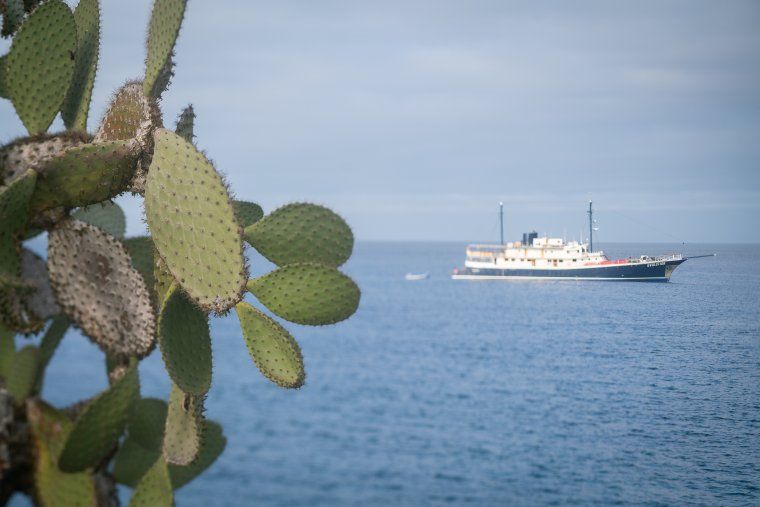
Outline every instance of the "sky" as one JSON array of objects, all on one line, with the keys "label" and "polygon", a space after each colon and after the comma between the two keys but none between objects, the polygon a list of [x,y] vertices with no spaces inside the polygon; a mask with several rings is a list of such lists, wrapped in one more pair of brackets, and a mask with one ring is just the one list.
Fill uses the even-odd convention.
[{"label": "sky", "polygon": [[[196,112],[196,141],[226,176],[237,197],[258,202],[268,211],[293,200],[328,205],[346,218],[359,240],[421,240],[498,241],[498,202],[504,201],[506,238],[517,239],[528,229],[576,240],[585,226],[587,201],[594,199],[599,241],[668,242],[760,242],[760,1],[517,2],[500,1],[206,1],[190,0],[176,49],[176,76],[162,103],[165,124],[172,127],[181,108],[192,102]],[[96,130],[113,89],[143,73],[144,43],[151,2],[103,0],[102,49],[88,128]],[[0,100],[0,143],[25,133],[9,101]],[[144,231],[139,199],[119,198],[129,217],[128,234]]]}]

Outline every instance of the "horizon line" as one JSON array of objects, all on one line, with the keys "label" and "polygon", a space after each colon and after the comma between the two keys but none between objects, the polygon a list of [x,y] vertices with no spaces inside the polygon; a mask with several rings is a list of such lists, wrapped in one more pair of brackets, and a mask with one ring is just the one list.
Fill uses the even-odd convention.
[{"label": "horizon line", "polygon": [[[677,242],[673,241],[669,242],[663,241],[595,241],[595,244],[635,244],[639,245],[643,244],[660,245],[725,245],[748,246],[755,246],[760,245],[760,241],[754,242],[732,242],[710,241]],[[480,241],[448,239],[423,239],[419,240],[401,239],[376,239],[356,238],[355,241],[365,243],[365,242],[386,243],[451,243],[474,244],[498,244],[498,241]]]}]

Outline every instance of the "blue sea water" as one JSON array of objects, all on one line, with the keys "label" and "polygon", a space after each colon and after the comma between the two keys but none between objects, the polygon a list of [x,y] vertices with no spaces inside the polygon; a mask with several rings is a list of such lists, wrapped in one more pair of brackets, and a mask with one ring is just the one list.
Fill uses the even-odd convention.
[{"label": "blue sea water", "polygon": [[[222,422],[229,445],[219,461],[199,479],[176,492],[179,506],[528,505],[760,505],[760,247],[743,245],[687,245],[685,254],[718,252],[715,258],[689,260],[676,270],[671,283],[528,281],[517,282],[451,281],[447,275],[462,262],[464,244],[430,243],[359,243],[347,270],[360,284],[363,294],[360,309],[352,319],[337,326],[318,328],[289,325],[302,346],[308,374],[305,388],[290,392],[273,387],[258,373],[248,355],[234,315],[213,321],[214,383],[207,401],[207,417]],[[91,395],[106,384],[101,353],[85,339],[73,333],[68,335],[50,366],[43,395],[61,406]],[[167,397],[169,382],[156,352],[141,365],[142,395]],[[685,250],[676,245],[602,245],[611,257]],[[430,271],[431,279],[412,283],[403,278],[406,272]],[[253,269],[263,273],[269,266],[255,258]]]}]

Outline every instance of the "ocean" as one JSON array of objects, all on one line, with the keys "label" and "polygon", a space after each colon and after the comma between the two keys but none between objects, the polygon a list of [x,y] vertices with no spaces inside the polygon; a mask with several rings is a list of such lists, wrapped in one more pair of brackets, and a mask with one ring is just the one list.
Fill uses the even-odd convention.
[{"label": "ocean", "polygon": [[[204,475],[175,493],[179,506],[566,505],[760,505],[760,245],[600,244],[612,257],[680,251],[692,255],[716,252],[718,257],[689,260],[676,270],[670,283],[542,281],[450,281],[449,273],[463,262],[464,243],[359,242],[346,270],[362,287],[361,307],[352,319],[336,326],[316,328],[287,325],[302,346],[307,368],[306,387],[296,391],[280,390],[261,377],[248,355],[234,314],[213,321],[214,380],[207,402],[207,417],[221,422],[229,443],[222,457]],[[83,337],[70,332],[50,365],[43,395],[61,406],[89,396],[106,385],[102,354]],[[141,366],[142,395],[167,398],[169,382],[156,351]],[[405,272],[431,272],[428,281],[404,281]],[[256,257],[252,269],[261,274],[271,267]],[[27,505],[18,496],[11,505]],[[125,505],[130,491],[121,490]]]}]

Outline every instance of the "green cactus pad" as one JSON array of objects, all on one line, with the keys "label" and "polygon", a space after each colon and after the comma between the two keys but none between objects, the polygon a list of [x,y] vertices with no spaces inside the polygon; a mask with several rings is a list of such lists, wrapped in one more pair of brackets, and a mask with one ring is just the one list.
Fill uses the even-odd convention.
[{"label": "green cactus pad", "polygon": [[39,350],[33,346],[26,346],[21,349],[15,354],[13,363],[10,369],[10,373],[6,381],[6,388],[13,398],[17,405],[22,404],[28,396],[30,396],[34,388],[39,366]]},{"label": "green cactus pad", "polygon": [[46,367],[53,355],[63,337],[68,330],[70,326],[68,319],[64,315],[60,315],[53,318],[40,343],[40,363],[42,368]]},{"label": "green cactus pad", "polygon": [[186,0],[155,0],[149,26],[146,44],[147,51],[143,92],[147,96],[158,97],[163,90],[163,86],[156,86],[156,83],[168,83],[168,79],[161,76],[167,72],[167,67],[171,68],[171,58],[173,50],[185,12]]},{"label": "green cactus pad", "polygon": [[74,131],[55,134],[45,134],[20,138],[0,148],[0,180],[7,182],[14,179],[31,168],[35,168],[44,161],[59,155],[66,149],[89,142],[92,138],[87,133]]},{"label": "green cactus pad", "polygon": [[5,275],[16,278],[20,275],[21,265],[17,240],[20,232],[25,226],[27,219],[27,212],[31,195],[35,187],[36,173],[30,170],[11,182],[8,186],[0,186],[0,275]]},{"label": "green cactus pad", "polygon": [[64,444],[73,426],[72,421],[67,417],[63,411],[58,410],[42,401],[37,399],[33,399],[28,401],[26,406],[28,419],[35,444],[42,445],[54,461],[58,459]]},{"label": "green cactus pad", "polygon": [[8,99],[9,98],[7,86],[7,72],[6,67],[7,59],[7,55],[2,55],[4,56],[0,56],[0,97]]},{"label": "green cactus pad", "polygon": [[123,243],[130,255],[132,262],[132,266],[140,273],[144,280],[149,291],[154,295],[154,287],[155,283],[154,272],[154,249],[152,240],[147,236],[141,236],[124,239]]},{"label": "green cactus pad", "polygon": [[30,193],[34,188],[36,173],[31,170],[10,182],[8,186],[0,186],[0,321],[12,329],[24,333],[34,332],[43,325],[36,315],[29,313],[26,303],[33,296],[36,288],[32,281],[22,278],[22,261],[19,248],[19,239],[23,234],[27,218],[27,210],[29,205]]},{"label": "green cactus pad", "polygon": [[63,472],[78,472],[97,465],[112,449],[123,432],[133,403],[139,397],[139,383],[136,362],[133,362],[124,375],[87,405],[77,419],[61,453],[58,465]]},{"label": "green cactus pad", "polygon": [[10,373],[11,367],[14,362],[16,352],[15,351],[15,346],[14,333],[12,332],[0,323],[0,377],[6,379]]},{"label": "green cactus pad", "polygon": [[34,286],[22,279],[22,265],[19,246],[19,239],[23,232],[27,221],[27,212],[30,200],[30,196],[35,184],[36,174],[33,170],[29,170],[4,186],[0,186],[0,321],[12,329],[22,332],[30,332],[35,330],[40,326],[40,322],[32,316],[27,315],[24,302],[34,290]]},{"label": "green cactus pad", "polygon": [[41,330],[44,326],[46,320],[58,314],[60,310],[54,298],[48,276],[45,261],[26,248],[22,248],[20,256],[21,262],[21,280],[24,285],[13,287],[7,287],[0,296],[0,320],[4,321],[14,330],[21,333],[32,333]]},{"label": "green cactus pad", "polygon": [[127,431],[130,439],[145,449],[160,453],[163,440],[168,408],[167,403],[162,400],[154,398],[142,398],[135,403],[127,425]]},{"label": "green cactus pad", "polygon": [[91,205],[77,210],[71,216],[76,219],[90,224],[100,228],[109,234],[117,238],[123,238],[126,230],[126,218],[122,209],[116,204],[110,201],[106,201],[101,203]]},{"label": "green cactus pad", "polygon": [[120,364],[123,360],[123,358],[118,358],[112,355],[105,354],[105,358],[106,372],[110,378],[113,372],[118,368]]},{"label": "green cactus pad", "polygon": [[257,222],[262,219],[264,214],[262,208],[257,204],[245,201],[236,201],[233,202],[236,215],[241,226],[245,228]]},{"label": "green cactus pad", "polygon": [[120,355],[115,355],[105,354],[105,360],[106,370],[110,385],[121,379],[128,370],[132,363],[137,358]]},{"label": "green cactus pad", "polygon": [[179,117],[176,124],[175,133],[183,138],[187,141],[192,143],[194,136],[194,125],[195,113],[192,105],[188,105],[182,112]]},{"label": "green cactus pad", "polygon": [[242,249],[241,233],[225,185],[211,163],[190,143],[168,130],[158,129],[155,134],[155,150],[147,178],[145,197],[146,218],[157,250],[169,270],[190,298],[206,311],[225,312],[241,299],[245,286],[246,271]]},{"label": "green cactus pad", "polygon": [[217,422],[204,420],[200,449],[197,458],[191,465],[183,466],[169,465],[169,471],[173,487],[177,489],[187,484],[213,464],[223,451],[226,445],[226,439],[223,434],[221,426]]},{"label": "green cactus pad", "polygon": [[89,472],[71,473],[63,473],[56,465],[63,445],[72,429],[72,423],[65,414],[38,400],[30,400],[27,404],[27,414],[36,456],[34,474],[36,499],[39,505],[46,507],[96,505],[96,491],[93,479]]},{"label": "green cactus pad", "polygon": [[7,59],[6,70],[7,74],[6,79],[9,95],[17,113],[24,125],[32,135],[46,132],[60,108],[69,87],[74,69],[73,55],[76,48],[77,32],[74,16],[68,6],[59,0],[50,0],[38,6],[23,23],[15,36]]},{"label": "green cactus pad", "polygon": [[300,347],[293,337],[279,324],[246,302],[236,304],[236,310],[247,347],[252,358],[257,367],[266,378],[282,387],[291,388],[298,388],[302,386],[305,379],[305,371]]},{"label": "green cactus pad", "polygon": [[60,222],[49,234],[48,257],[48,268],[52,285],[58,301],[72,321],[105,352],[111,355],[145,357],[152,349],[155,342],[155,320],[149,292],[141,275],[132,267],[130,257],[122,243],[97,227],[75,220],[70,219]]},{"label": "green cactus pad", "polygon": [[4,5],[2,29],[0,33],[3,37],[7,37],[13,34],[20,25],[23,20],[25,13],[23,0],[5,0]]},{"label": "green cactus pad", "polygon": [[68,330],[70,326],[68,319],[63,315],[58,315],[52,319],[51,323],[40,342],[39,349],[39,358],[40,362],[34,391],[38,393],[41,389],[44,378],[45,369],[52,358],[60,342]]},{"label": "green cactus pad", "polygon": [[315,263],[301,263],[287,265],[256,279],[249,280],[247,287],[266,307],[279,316],[292,322],[308,325],[326,325],[336,323],[348,318],[357,310],[360,298],[360,290],[350,277],[333,268]]},{"label": "green cactus pad", "polygon": [[141,446],[132,437],[127,437],[123,442],[114,458],[113,476],[116,481],[132,488],[136,487],[140,480],[160,456],[161,458],[161,452],[148,450]]},{"label": "green cactus pad", "polygon": [[158,321],[158,342],[167,371],[173,382],[186,394],[200,395],[205,394],[210,389],[212,373],[212,349],[207,316],[186,297],[175,282],[164,299]]},{"label": "green cactus pad", "polygon": [[[205,420],[203,426],[201,445],[197,458],[192,464],[185,466],[169,465],[169,471],[173,488],[177,489],[187,484],[213,464],[223,451],[226,446],[226,439],[223,434],[221,426],[217,422]],[[160,455],[160,452],[149,450],[140,445],[133,438],[127,437],[114,458],[114,466],[113,473],[116,480],[120,483],[130,487],[135,487],[141,478]]]},{"label": "green cactus pad", "polygon": [[167,464],[163,458],[159,456],[151,467],[140,480],[136,487],[129,504],[130,507],[174,507],[173,490],[168,470]]},{"label": "green cactus pad", "polygon": [[45,161],[37,167],[40,172],[35,190],[32,197],[32,209],[37,212],[62,206],[69,207],[85,206],[110,199],[126,190],[134,174],[138,160],[139,152],[134,141],[115,141],[101,143],[81,145],[66,150],[60,155]]},{"label": "green cactus pad", "polygon": [[174,75],[174,52],[172,51],[164,66],[159,73],[159,74],[154,83],[149,96],[160,99],[163,93],[168,87]]},{"label": "green cactus pad", "polygon": [[184,466],[188,465],[196,459],[200,446],[202,423],[202,417],[204,396],[197,396],[184,393],[174,383],[171,389],[165,427],[162,454],[167,463]]},{"label": "green cactus pad", "polygon": [[100,9],[98,0],[79,0],[74,12],[77,34],[77,46],[75,54],[75,63],[71,83],[61,109],[61,116],[67,128],[86,131],[89,107],[97,69],[100,41]]},{"label": "green cactus pad", "polygon": [[265,257],[279,266],[301,262],[316,262],[335,267],[342,265],[350,256],[353,248],[353,235],[351,229],[341,217],[325,207],[306,203],[294,203],[281,207],[254,224],[246,227],[244,237],[251,245]]}]

